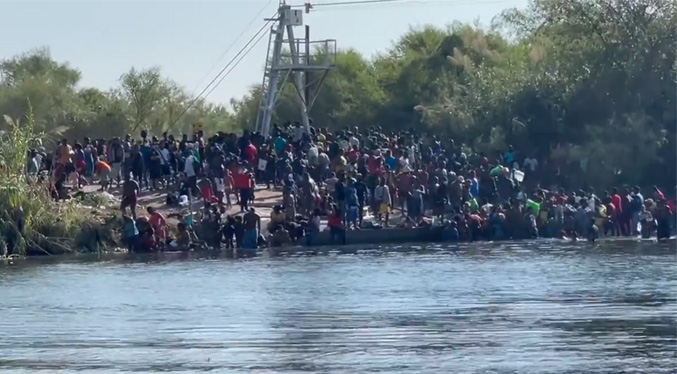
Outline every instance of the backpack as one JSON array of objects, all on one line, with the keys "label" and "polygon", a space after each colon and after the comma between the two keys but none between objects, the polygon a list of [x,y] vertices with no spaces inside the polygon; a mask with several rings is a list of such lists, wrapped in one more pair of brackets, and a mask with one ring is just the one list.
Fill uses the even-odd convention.
[{"label": "backpack", "polygon": [[632,211],[640,211],[642,206],[642,202],[639,196],[638,195],[634,195],[632,198],[631,203]]},{"label": "backpack", "polygon": [[113,157],[113,162],[116,163],[120,163],[123,161],[124,157],[124,151],[122,146],[118,144],[114,145],[113,145],[112,149]]}]

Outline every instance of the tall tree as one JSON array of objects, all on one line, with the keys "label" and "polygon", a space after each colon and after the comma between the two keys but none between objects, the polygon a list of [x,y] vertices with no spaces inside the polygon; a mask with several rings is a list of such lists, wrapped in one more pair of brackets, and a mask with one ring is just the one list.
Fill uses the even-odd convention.
[{"label": "tall tree", "polygon": [[122,92],[130,103],[133,110],[133,118],[131,131],[136,132],[140,126],[144,123],[155,107],[168,92],[167,87],[160,74],[159,68],[155,67],[150,69],[140,70],[133,68],[128,72],[122,75],[120,79]]}]

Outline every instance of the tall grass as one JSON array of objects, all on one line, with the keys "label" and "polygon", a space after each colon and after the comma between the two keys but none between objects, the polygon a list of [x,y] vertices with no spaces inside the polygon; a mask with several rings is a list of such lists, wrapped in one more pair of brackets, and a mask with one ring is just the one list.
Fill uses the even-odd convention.
[{"label": "tall grass", "polygon": [[30,108],[24,122],[4,116],[7,128],[0,140],[0,255],[18,255],[61,254],[76,251],[78,246],[89,246],[85,243],[92,242],[87,236],[98,231],[92,229],[95,224],[84,209],[75,202],[55,202],[50,196],[50,178],[29,177],[26,172],[30,149],[37,139],[41,139],[41,135],[34,132],[34,117]]}]

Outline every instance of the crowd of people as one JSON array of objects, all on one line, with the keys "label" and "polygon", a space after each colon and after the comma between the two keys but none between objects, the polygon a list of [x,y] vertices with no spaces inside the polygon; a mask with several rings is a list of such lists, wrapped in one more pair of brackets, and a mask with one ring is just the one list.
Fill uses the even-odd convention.
[{"label": "crowd of people", "polygon": [[[670,237],[674,229],[674,202],[657,186],[643,190],[638,186],[620,186],[597,192],[593,187],[568,191],[560,187],[546,187],[557,172],[553,162],[522,154],[511,147],[491,154],[476,152],[467,146],[413,130],[387,133],[379,127],[364,129],[356,127],[333,132],[312,128],[307,132],[300,124],[275,125],[268,137],[246,131],[240,136],[220,132],[207,138],[202,131],[176,138],[170,134],[151,136],[142,130],[139,138],[88,139],[70,144],[64,139],[50,156],[42,149],[30,151],[28,173],[49,172],[53,177],[52,192],[54,199],[68,198],[67,184],[75,191],[86,184],[99,183],[102,191],[120,187],[125,237],[131,250],[154,250],[167,245],[186,249],[199,240],[213,247],[239,248],[252,253],[261,245],[281,246],[302,243],[313,244],[322,230],[324,218],[333,240],[340,243],[345,240],[346,231],[386,228],[442,227],[445,240],[492,240],[546,237],[583,237],[593,240],[600,236],[656,236],[661,239]],[[172,235],[165,217],[152,207],[147,208],[148,216],[136,217],[138,197],[144,190],[165,192],[167,205],[184,206],[200,199],[201,215],[194,216],[191,208]],[[263,188],[282,190],[282,199],[272,210],[263,237],[261,217],[252,206],[257,184]],[[195,228],[198,221],[204,230],[197,236]]]}]

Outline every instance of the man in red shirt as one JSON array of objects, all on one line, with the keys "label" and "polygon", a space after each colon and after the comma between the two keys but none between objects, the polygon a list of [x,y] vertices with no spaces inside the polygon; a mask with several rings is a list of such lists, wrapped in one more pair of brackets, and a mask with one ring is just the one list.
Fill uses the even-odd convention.
[{"label": "man in red shirt", "polygon": [[383,159],[380,154],[375,152],[375,153],[369,157],[367,164],[368,164],[369,173],[373,175],[377,175],[380,174],[382,167],[383,163]]},{"label": "man in red shirt", "polygon": [[246,158],[250,165],[252,165],[255,167],[257,166],[256,162],[258,153],[257,149],[253,144],[249,143],[245,148],[245,150],[244,150]]},{"label": "man in red shirt", "polygon": [[622,211],[622,199],[618,192],[617,188],[614,187],[612,190],[612,201],[611,201],[615,209],[616,213],[620,215]]},{"label": "man in red shirt", "polygon": [[352,164],[358,163],[357,162],[361,155],[358,149],[358,146],[354,145],[347,155],[348,159],[348,161]]}]

